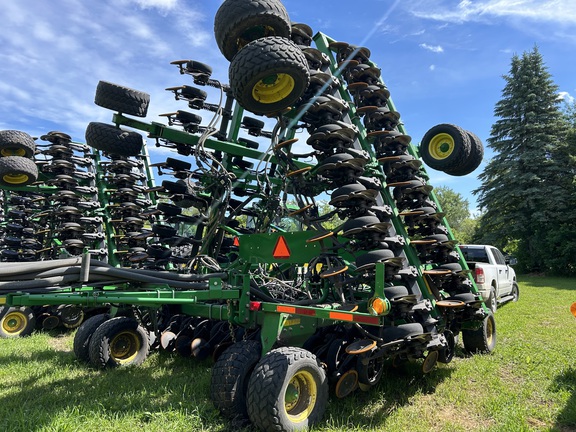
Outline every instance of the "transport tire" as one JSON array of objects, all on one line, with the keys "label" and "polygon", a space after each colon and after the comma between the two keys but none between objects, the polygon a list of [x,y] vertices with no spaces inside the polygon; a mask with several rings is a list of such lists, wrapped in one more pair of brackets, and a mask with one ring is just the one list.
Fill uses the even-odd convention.
[{"label": "transport tire", "polygon": [[27,307],[8,307],[4,306],[0,308],[0,338],[14,338],[27,336],[31,334],[35,328],[36,320],[35,316],[31,308]]},{"label": "transport tire", "polygon": [[95,104],[102,107],[125,114],[141,117],[145,117],[147,112],[150,101],[150,94],[105,81],[99,81],[96,89],[95,98]]},{"label": "transport tire", "polygon": [[89,318],[82,323],[74,335],[73,346],[73,352],[78,360],[88,363],[90,360],[90,355],[89,351],[90,347],[90,341],[97,328],[106,321],[110,319],[110,314],[98,314]]},{"label": "transport tire", "polygon": [[127,317],[117,317],[106,321],[101,325],[97,329],[92,336],[89,349],[90,353],[90,361],[93,366],[100,368],[110,368],[122,366],[133,366],[142,364],[147,357],[149,352],[149,340],[147,332],[135,319]]},{"label": "transport tire", "polygon": [[118,128],[113,125],[97,122],[92,122],[88,124],[85,135],[87,144],[93,148],[111,154],[122,156],[135,156],[140,154],[143,146],[143,137],[138,132],[126,131]]},{"label": "transport tire", "polygon": [[420,153],[423,161],[431,168],[441,171],[447,171],[460,169],[465,164],[471,153],[471,145],[469,136],[467,132],[456,125],[448,124],[439,124],[428,130],[422,139],[420,146]]},{"label": "transport tire", "polygon": [[496,336],[497,336],[495,319],[493,314],[489,314],[482,322],[482,324],[480,328],[476,330],[462,329],[462,338],[465,350],[470,353],[490,353],[495,349],[496,343]]},{"label": "transport tire", "polygon": [[242,340],[228,347],[220,356],[212,368],[211,381],[211,398],[215,406],[221,413],[225,417],[238,422],[243,422],[248,420],[247,398],[248,384],[251,375],[256,365],[260,361],[262,348],[259,341],[251,340]]},{"label": "transport tire", "polygon": [[306,58],[301,50],[291,41],[281,37],[276,36],[256,40],[248,44],[235,56],[230,65],[229,72],[230,86],[235,98],[242,107],[256,114],[264,115],[277,113],[295,104],[305,91],[309,83],[310,77]]},{"label": "transport tire", "polygon": [[214,27],[215,38],[219,48],[226,59],[230,61],[247,44],[257,39],[272,36],[277,36],[289,39],[291,32],[291,23],[287,11],[280,0],[227,0],[222,3],[215,16]]},{"label": "transport tire", "polygon": [[32,159],[20,156],[7,156],[5,157],[0,157],[0,186],[4,186],[5,188],[26,186],[35,182],[38,178],[38,167]]},{"label": "transport tire", "polygon": [[471,152],[468,158],[461,167],[446,171],[447,174],[455,176],[463,176],[469,174],[475,170],[481,163],[483,159],[484,154],[484,150],[483,145],[479,137],[471,132],[467,131],[471,144]]},{"label": "transport tire", "polygon": [[321,420],[325,411],[328,401],[328,382],[325,372],[317,358],[311,353],[301,348],[291,347],[282,347],[271,351],[261,359],[251,375],[248,387],[248,412],[251,422],[264,431],[284,431],[305,430]]},{"label": "transport tire", "polygon": [[0,132],[0,157],[13,156],[17,156],[31,158],[34,156],[36,148],[36,144],[33,138],[28,134],[24,132],[16,130],[4,130]]}]

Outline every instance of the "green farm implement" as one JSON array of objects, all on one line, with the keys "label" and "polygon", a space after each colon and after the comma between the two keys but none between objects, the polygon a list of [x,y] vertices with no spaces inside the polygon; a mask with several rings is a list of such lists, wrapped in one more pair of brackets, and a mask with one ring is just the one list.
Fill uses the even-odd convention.
[{"label": "green farm implement", "polygon": [[[100,368],[142,364],[151,349],[162,349],[198,359],[214,359],[211,399],[226,418],[250,421],[262,430],[302,430],[321,420],[331,391],[339,398],[376,386],[387,368],[405,361],[421,362],[423,373],[431,372],[437,362],[450,363],[458,334],[469,352],[492,352],[496,342],[495,321],[476,288],[432,190],[420,154],[429,166],[454,175],[465,175],[479,166],[483,146],[477,136],[451,124],[436,125],[425,135],[418,149],[412,144],[368,49],[333,40],[304,24],[292,23],[279,0],[226,0],[215,17],[215,37],[224,56],[230,61],[229,85],[215,79],[209,66],[194,60],[175,60],[174,67],[194,84],[168,88],[178,102],[192,109],[165,113],[165,123],[144,121],[151,98],[145,93],[101,80],[97,87],[95,104],[114,111],[111,124],[89,123],[84,146],[61,132],[49,132],[40,145],[21,131],[0,131],[0,184],[3,190],[3,234],[0,269],[1,335],[8,337],[31,333],[35,320],[74,321],[74,352],[78,358]],[[146,146],[151,144],[173,150],[174,156],[152,164]],[[199,113],[208,113],[210,120],[205,123]]]}]

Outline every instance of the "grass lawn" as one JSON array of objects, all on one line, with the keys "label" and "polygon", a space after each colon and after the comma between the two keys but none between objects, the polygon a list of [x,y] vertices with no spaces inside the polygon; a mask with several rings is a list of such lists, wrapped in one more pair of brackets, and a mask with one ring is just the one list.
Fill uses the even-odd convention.
[{"label": "grass lawn", "polygon": [[[496,315],[498,340],[495,352],[490,355],[467,356],[459,349],[451,364],[439,366],[428,375],[422,375],[419,362],[397,369],[389,368],[378,386],[365,393],[358,390],[346,399],[331,398],[324,422],[315,429],[319,431],[515,431],[549,430],[566,432],[576,430],[576,321],[567,308],[576,300],[576,279],[520,276],[520,302],[501,306]],[[99,371],[78,362],[72,352],[72,335],[38,333],[23,339],[0,340],[0,431],[211,431],[233,431],[233,427],[221,418],[209,400],[210,360],[202,363],[156,351],[141,367]]]}]

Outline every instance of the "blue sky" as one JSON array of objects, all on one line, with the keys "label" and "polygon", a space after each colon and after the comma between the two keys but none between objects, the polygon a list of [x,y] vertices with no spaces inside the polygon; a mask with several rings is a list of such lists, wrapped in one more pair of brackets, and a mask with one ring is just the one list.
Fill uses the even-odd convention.
[{"label": "blue sky", "polygon": [[[485,141],[494,122],[493,110],[504,85],[502,75],[508,73],[511,56],[530,50],[537,44],[552,77],[567,101],[576,95],[576,2],[572,0],[394,0],[366,0],[362,2],[313,0],[283,0],[292,21],[303,22],[337,40],[367,46],[372,52],[371,58],[382,70],[382,76],[391,92],[392,98],[414,143],[418,143],[428,129],[438,123],[452,123],[474,132]],[[193,59],[212,65],[215,79],[227,82],[228,64],[217,48],[213,36],[213,18],[221,0],[5,0],[2,5],[4,19],[0,31],[0,129],[19,129],[38,136],[54,129],[69,133],[75,140],[84,141],[84,129],[90,121],[110,122],[112,113],[93,104],[95,87],[100,79],[148,92],[152,97],[147,121],[166,122],[159,114],[187,108],[183,102],[177,102],[164,88],[191,83],[190,77],[180,75],[170,62],[179,59]],[[430,170],[432,186],[449,186],[467,198],[474,210],[475,198],[469,193],[480,185],[477,178],[485,163],[466,177],[453,177]],[[169,154],[151,146],[152,159],[161,160]]]}]

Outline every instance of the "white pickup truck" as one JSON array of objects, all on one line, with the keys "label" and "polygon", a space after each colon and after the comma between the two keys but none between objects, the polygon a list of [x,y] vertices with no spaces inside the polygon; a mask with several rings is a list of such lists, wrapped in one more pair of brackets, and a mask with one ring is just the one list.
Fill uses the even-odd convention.
[{"label": "white pickup truck", "polygon": [[519,290],[514,269],[510,266],[515,263],[505,257],[497,248],[487,245],[460,245],[460,250],[472,273],[477,286],[487,305],[494,313],[498,305],[510,301],[517,301],[519,297]]}]

